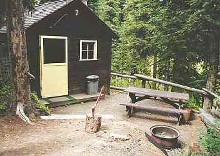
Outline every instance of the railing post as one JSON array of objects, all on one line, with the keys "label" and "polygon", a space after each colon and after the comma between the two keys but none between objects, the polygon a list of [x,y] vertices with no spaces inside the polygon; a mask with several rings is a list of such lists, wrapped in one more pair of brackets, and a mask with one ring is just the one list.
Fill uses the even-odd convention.
[{"label": "railing post", "polygon": [[142,88],[146,88],[146,80],[142,79]]},{"label": "railing post", "polygon": [[203,95],[203,101],[204,99],[203,104],[203,110],[206,112],[210,112],[212,107],[213,99],[213,98],[206,93],[206,94]]}]

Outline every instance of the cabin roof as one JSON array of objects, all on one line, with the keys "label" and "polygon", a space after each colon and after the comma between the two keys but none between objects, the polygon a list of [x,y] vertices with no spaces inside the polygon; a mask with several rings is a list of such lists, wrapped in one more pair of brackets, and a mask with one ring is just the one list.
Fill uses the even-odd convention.
[{"label": "cabin roof", "polygon": [[[52,1],[44,3],[45,4],[40,4],[35,7],[34,10],[28,11],[27,10],[24,14],[24,27],[27,28],[43,19],[45,17],[53,13],[66,5],[75,0],[55,0],[57,1]],[[4,26],[0,29],[0,33],[6,33],[6,26]]]},{"label": "cabin roof", "polygon": [[[27,10],[24,14],[24,25],[25,29],[28,28],[34,24],[38,22],[47,16],[62,8],[67,5],[76,0],[56,0],[54,1],[50,1],[42,4],[36,5],[38,6],[34,7],[34,10],[28,11]],[[6,33],[7,30],[6,26],[4,26],[0,29],[0,33]],[[105,23],[106,28],[107,26],[109,30],[112,31],[113,36],[118,36],[108,27]],[[91,9],[87,8],[93,13],[94,14]],[[97,18],[100,20],[98,17]],[[104,23],[103,20],[102,22]]]}]

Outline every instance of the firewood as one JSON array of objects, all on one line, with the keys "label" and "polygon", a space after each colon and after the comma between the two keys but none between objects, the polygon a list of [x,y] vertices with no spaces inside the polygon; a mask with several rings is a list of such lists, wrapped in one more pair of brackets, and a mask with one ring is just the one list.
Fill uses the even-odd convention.
[{"label": "firewood", "polygon": [[100,130],[102,117],[97,115],[94,116],[92,115],[87,114],[86,117],[86,122],[85,131],[89,133],[95,133],[99,131]]}]

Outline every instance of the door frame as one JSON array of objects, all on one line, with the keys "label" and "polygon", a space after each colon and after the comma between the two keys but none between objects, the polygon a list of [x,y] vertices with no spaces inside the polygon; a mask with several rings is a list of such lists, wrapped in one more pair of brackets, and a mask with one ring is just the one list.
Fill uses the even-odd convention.
[{"label": "door frame", "polygon": [[[48,35],[39,35],[39,41],[40,57],[40,91],[41,97],[43,97],[42,94],[42,74],[44,63],[44,50],[43,46],[44,42],[44,39],[64,39],[65,41],[65,63],[52,63],[55,64],[59,65],[62,64],[66,64],[67,70],[67,86],[68,84],[68,37],[66,36],[56,36],[50,35],[52,36]],[[67,94],[68,92],[68,85],[67,87]]]}]

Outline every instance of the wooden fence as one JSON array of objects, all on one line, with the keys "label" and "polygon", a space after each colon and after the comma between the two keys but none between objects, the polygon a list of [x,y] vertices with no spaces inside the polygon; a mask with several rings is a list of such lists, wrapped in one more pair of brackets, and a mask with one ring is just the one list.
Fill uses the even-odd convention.
[{"label": "wooden fence", "polygon": [[[120,77],[119,81],[124,78],[131,79],[131,81],[130,85],[134,85],[135,83],[135,81],[141,81],[141,84],[142,88],[146,88],[147,83],[150,89],[151,87],[152,89],[152,84],[150,84],[150,81],[154,82],[158,84],[156,89],[163,88],[165,91],[168,85],[169,86],[180,88],[184,90],[189,90],[187,91],[195,92],[200,94],[204,94],[205,96],[206,92],[203,90],[202,90],[190,87],[175,83],[158,79],[143,75],[139,74],[129,75],[120,74],[116,73],[111,73],[112,77]],[[115,89],[124,90],[125,88],[118,86],[111,86],[112,89]],[[163,85],[163,87],[158,87],[159,85]]]}]

